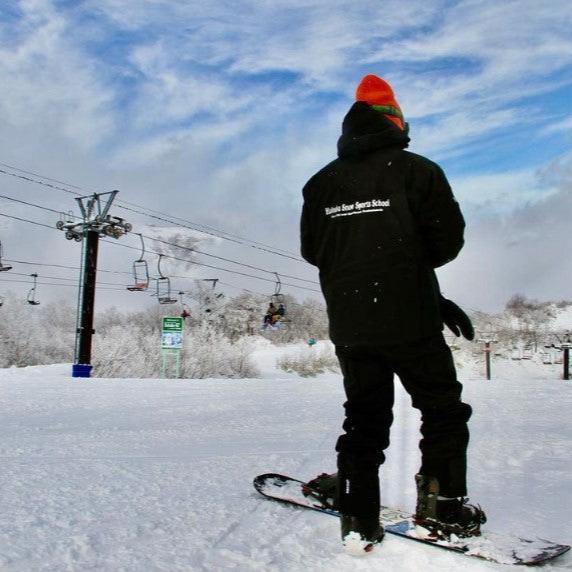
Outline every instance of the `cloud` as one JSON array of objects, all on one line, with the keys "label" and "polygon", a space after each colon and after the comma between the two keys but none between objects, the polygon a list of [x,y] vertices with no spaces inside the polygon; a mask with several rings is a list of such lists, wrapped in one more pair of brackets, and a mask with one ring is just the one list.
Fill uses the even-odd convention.
[{"label": "cloud", "polygon": [[[371,58],[389,58],[393,61],[430,63],[449,58],[461,63],[463,59],[472,64],[471,73],[466,74],[462,65],[457,69],[469,82],[480,76],[498,84],[502,82],[507,86],[526,85],[529,91],[537,89],[535,79],[570,65],[570,58],[572,54],[572,40],[568,32],[572,19],[572,8],[568,2],[539,3],[533,0],[507,0],[503,3],[469,0],[457,3],[443,12],[442,22],[426,32],[415,36],[386,43]],[[484,82],[481,86],[481,96],[492,99],[497,92],[491,83]]]},{"label": "cloud", "polygon": [[3,29],[0,38],[0,79],[2,86],[2,97],[0,101],[0,116],[6,125],[33,130],[52,130],[62,134],[84,148],[92,147],[102,140],[111,128],[112,122],[114,93],[97,74],[95,62],[85,57],[67,37],[67,20],[56,11],[50,2],[38,0],[22,3],[22,18],[16,23]]},{"label": "cloud", "polygon": [[[543,300],[570,299],[570,277],[572,273],[572,259],[566,255],[569,241],[570,217],[572,210],[572,157],[568,155],[546,166],[545,171],[558,172],[558,176],[549,182],[558,185],[554,192],[538,200],[524,204],[508,213],[478,219],[468,225],[466,236],[466,245],[457,260],[439,272],[444,290],[472,308],[499,310],[516,291]],[[541,179],[546,175],[539,173]]]},{"label": "cloud", "polygon": [[140,74],[140,84],[134,114],[138,122],[143,126],[150,123],[161,124],[188,119],[201,113],[205,113],[224,118],[230,117],[253,104],[254,93],[245,92],[241,93],[233,90],[232,85],[221,78],[194,71],[186,73],[181,71],[173,60],[174,52],[169,50],[162,41],[155,44],[136,47],[130,57],[130,61]]},{"label": "cloud", "polygon": [[547,126],[543,130],[543,134],[547,135],[556,133],[565,132],[568,134],[572,131],[572,115],[562,120]]},{"label": "cloud", "polygon": [[[523,120],[513,105],[524,95],[530,97],[561,85],[563,79],[554,74],[572,63],[572,42],[567,34],[572,17],[566,1],[547,7],[534,2],[461,2],[451,7],[442,0],[402,2],[297,1],[264,3],[242,0],[232,4],[212,2],[207,6],[175,0],[142,3],[134,0],[87,1],[64,9],[47,0],[21,2],[22,16],[6,35],[0,74],[7,91],[2,116],[18,125],[50,122],[77,144],[120,155],[137,142],[147,148],[141,159],[146,160],[161,148],[170,147],[185,139],[181,132],[214,131],[221,146],[250,131],[267,129],[268,109],[273,109],[283,121],[300,126],[312,112],[317,122],[324,110],[314,106],[320,97],[351,101],[353,88],[364,71],[386,72],[395,84],[409,119],[413,119],[418,148],[450,156],[464,152],[467,140],[479,140]],[[233,121],[235,129],[223,128]]]},{"label": "cloud", "polygon": [[[536,208],[564,192],[554,172],[568,173],[565,162],[540,168],[561,151],[551,145],[567,136],[570,118],[539,130],[538,118],[564,115],[545,102],[555,89],[565,90],[572,61],[572,5],[564,0],[544,4],[527,0],[447,2],[443,0],[402,2],[301,0],[268,2],[249,1],[197,3],[180,0],[88,0],[81,3],[29,0],[18,2],[19,13],[0,29],[0,119],[4,127],[0,139],[0,160],[99,190],[121,189],[120,198],[297,251],[301,186],[312,174],[333,157],[342,117],[353,100],[353,89],[362,75],[371,71],[389,78],[411,123],[415,150],[453,166],[452,184],[472,223],[467,257],[480,265],[477,254],[501,261],[524,248],[526,237],[510,248],[496,245],[489,235],[502,244],[499,227],[514,237],[512,213]],[[32,230],[22,242],[20,225],[0,221],[3,237],[13,250],[34,258],[41,244],[49,259],[68,256],[70,246],[58,235]],[[217,244],[217,251],[276,270],[314,277],[313,271],[263,254]],[[69,210],[74,203],[69,196],[10,181],[10,190],[23,198],[47,202],[53,208]],[[515,155],[508,172],[495,165],[484,173],[472,159],[485,152],[496,159],[495,137],[503,136],[503,153]],[[522,157],[506,142],[517,128],[525,139],[532,158]],[[128,269],[130,262],[121,248],[107,262]],[[507,290],[519,286],[497,263]],[[150,222],[131,212],[128,217],[138,226]],[[11,212],[34,218],[28,210],[5,206]],[[525,257],[532,268],[544,259]],[[534,151],[541,139],[543,155]],[[505,294],[497,288],[494,300]],[[47,214],[36,219],[51,222]]]},{"label": "cloud", "polygon": [[504,215],[516,211],[527,205],[532,205],[544,200],[550,195],[557,192],[558,188],[544,177],[541,171],[534,169],[522,169],[524,170],[482,174],[451,178],[451,183],[456,196],[464,210],[473,219],[485,218],[493,213],[497,215]]},{"label": "cloud", "polygon": [[534,123],[546,119],[548,103],[542,101],[549,93],[568,85],[572,65],[572,38],[568,32],[572,23],[572,5],[566,1],[544,4],[529,0],[491,2],[471,0],[457,3],[443,11],[442,21],[424,31],[404,37],[391,38],[371,54],[368,61],[373,65],[385,61],[391,62],[392,79],[406,116],[412,121],[415,133],[421,135],[423,149],[444,150],[445,143],[449,156],[454,149],[458,155],[466,148],[462,136],[464,130],[473,138],[483,140],[492,134],[528,124],[531,137],[537,139],[539,132]]},{"label": "cloud", "polygon": [[[441,1],[430,4],[417,0],[405,4],[396,0],[388,0],[382,7],[376,2],[362,2],[313,0],[262,3],[255,0],[233,2],[231,6],[223,2],[212,2],[204,6],[178,1],[142,3],[132,0],[105,0],[97,2],[97,9],[120,29],[151,29],[151,34],[171,30],[171,45],[178,47],[178,56],[183,61],[196,61],[209,66],[223,66],[236,73],[255,74],[280,71],[301,75],[307,83],[323,81],[330,85],[339,71],[355,63],[354,55],[361,53],[372,39],[389,37],[403,29],[427,24],[438,12],[442,5]],[[89,3],[86,8],[91,10],[95,3]]]},{"label": "cloud", "polygon": [[430,123],[422,123],[417,127],[413,127],[411,135],[415,146],[415,150],[421,153],[428,153],[443,158],[457,155],[464,152],[469,144],[482,138],[506,130],[506,126],[521,121],[522,117],[513,110],[502,110],[492,111],[484,116],[477,110],[467,110],[450,113],[442,116]]}]

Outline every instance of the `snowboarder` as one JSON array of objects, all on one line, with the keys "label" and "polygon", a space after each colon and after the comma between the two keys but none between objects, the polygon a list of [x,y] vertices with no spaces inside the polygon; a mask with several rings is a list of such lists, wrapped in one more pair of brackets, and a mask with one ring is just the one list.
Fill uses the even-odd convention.
[{"label": "snowboarder", "polygon": [[338,476],[313,482],[336,488],[336,502],[341,514],[341,536],[346,547],[357,541],[366,551],[382,540],[384,532],[379,522],[379,466],[385,461],[384,450],[388,447],[394,397],[393,377],[396,373],[422,415],[421,440],[422,463],[416,478],[418,496],[415,519],[431,535],[478,535],[485,516],[482,510],[466,503],[466,452],[469,439],[468,422],[473,409],[461,400],[462,385],[458,382],[452,356],[443,336],[443,323],[471,339],[474,334],[468,316],[457,306],[441,296],[434,269],[454,260],[464,244],[464,219],[442,169],[431,160],[405,150],[409,142],[408,127],[390,84],[375,75],[366,75],[357,87],[356,100],[343,120],[337,158],[314,175],[305,185],[301,225],[301,251],[304,258],[319,269],[321,286],[327,305],[330,333],[342,371],[346,395],[344,431],[336,443]]}]

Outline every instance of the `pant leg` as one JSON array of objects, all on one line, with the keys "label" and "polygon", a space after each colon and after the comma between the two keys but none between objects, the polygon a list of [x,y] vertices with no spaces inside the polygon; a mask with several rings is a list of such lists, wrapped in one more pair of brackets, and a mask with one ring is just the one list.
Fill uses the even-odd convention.
[{"label": "pant leg", "polygon": [[385,461],[384,451],[389,444],[389,433],[393,418],[392,409],[394,398],[393,373],[384,359],[375,351],[362,348],[337,347],[336,351],[344,378],[344,387],[347,399],[344,405],[346,417],[343,424],[344,433],[339,437],[336,447],[338,454],[338,501],[342,515],[371,516],[379,513],[380,500],[378,466]]},{"label": "pant leg", "polygon": [[467,424],[472,412],[471,406],[461,401],[462,385],[458,380],[451,352],[442,335],[431,337],[391,350],[391,357],[395,370],[412,399],[413,406],[421,411],[422,417],[420,449],[422,453],[422,465],[419,472],[424,475],[436,477],[439,481],[441,495],[454,497],[467,495],[466,480],[466,453],[469,440],[469,432]]},{"label": "pant leg", "polygon": [[387,360],[374,349],[366,348],[338,346],[336,352],[342,372],[345,392],[347,400],[344,404],[345,416],[343,427],[345,433],[339,437],[336,447],[337,452],[346,452],[354,454],[375,456],[381,465],[385,459],[383,452],[388,446],[390,429],[393,419],[392,411],[394,400],[393,372]]}]

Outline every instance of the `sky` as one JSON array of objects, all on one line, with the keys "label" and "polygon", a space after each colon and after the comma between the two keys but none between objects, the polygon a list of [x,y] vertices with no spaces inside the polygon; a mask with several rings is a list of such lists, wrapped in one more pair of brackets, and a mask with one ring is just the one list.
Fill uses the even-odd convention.
[{"label": "sky", "polygon": [[[572,4],[567,0],[444,1],[438,0],[337,1],[333,0],[250,1],[108,0],[23,0],[0,3],[0,170],[0,203],[0,234],[4,259],[22,261],[0,277],[0,295],[7,287],[27,295],[32,271],[39,274],[38,294],[45,300],[77,296],[72,285],[78,272],[49,265],[79,266],[80,247],[53,230],[9,217],[18,217],[54,226],[58,213],[15,202],[5,196],[65,212],[76,209],[73,195],[20,178],[24,171],[66,183],[82,194],[120,190],[117,200],[129,203],[216,229],[227,238],[201,235],[200,251],[251,265],[256,270],[200,255],[194,259],[217,268],[165,261],[162,271],[173,276],[173,291],[189,290],[198,278],[218,278],[231,295],[243,288],[272,294],[277,271],[283,283],[282,290],[299,298],[319,297],[316,270],[297,259],[299,248],[298,226],[302,187],[312,174],[334,158],[342,119],[354,100],[355,88],[365,74],[374,73],[391,82],[411,129],[410,151],[430,157],[444,168],[467,220],[466,246],[457,260],[438,272],[444,293],[469,309],[498,310],[515,292],[542,300],[571,298],[572,261],[569,255],[572,171]],[[125,292],[132,263],[139,255],[139,238],[134,233],[118,240],[132,250],[105,243],[100,250],[100,268],[117,272],[98,276],[116,290],[99,289],[100,306],[142,308],[155,301],[147,294]],[[181,228],[115,206],[111,213],[129,219],[137,233],[175,236]],[[248,241],[255,241],[292,254],[290,258],[265,252]],[[151,274],[157,275],[156,256],[148,255]],[[258,277],[237,275],[231,269]]]}]

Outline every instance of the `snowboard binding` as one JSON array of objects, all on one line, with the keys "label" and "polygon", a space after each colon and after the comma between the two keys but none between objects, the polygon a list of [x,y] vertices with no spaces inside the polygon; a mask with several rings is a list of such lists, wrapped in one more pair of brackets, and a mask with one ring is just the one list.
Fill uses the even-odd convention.
[{"label": "snowboard binding", "polygon": [[458,498],[444,499],[439,496],[439,484],[436,478],[421,475],[416,475],[418,494],[416,513],[414,518],[416,535],[426,540],[440,540],[449,541],[452,537],[465,538],[480,536],[481,532],[481,525],[487,521],[486,516],[480,505],[474,505],[468,504],[468,498]]},{"label": "snowboard binding", "polygon": [[337,473],[332,474],[322,473],[315,478],[309,481],[302,486],[302,491],[305,496],[316,500],[325,508],[333,510],[338,510],[338,506],[336,494],[337,480],[338,482]]}]

